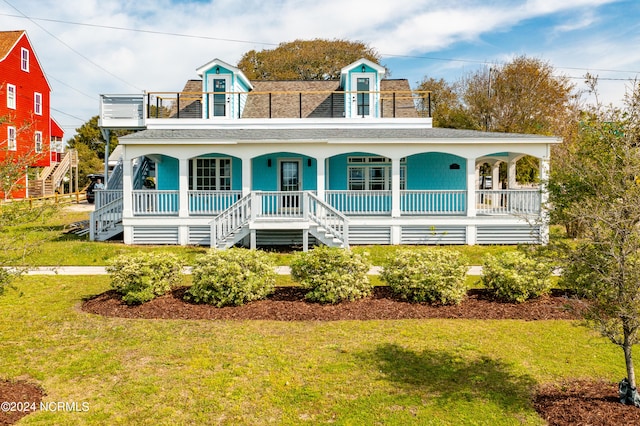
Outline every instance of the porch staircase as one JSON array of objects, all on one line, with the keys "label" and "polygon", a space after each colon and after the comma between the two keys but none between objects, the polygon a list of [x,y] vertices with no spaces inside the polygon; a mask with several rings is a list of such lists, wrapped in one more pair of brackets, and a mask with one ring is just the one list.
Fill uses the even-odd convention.
[{"label": "porch staircase", "polygon": [[302,214],[297,217],[278,218],[272,215],[262,216],[258,211],[261,204],[258,200],[258,196],[255,192],[242,198],[217,216],[211,223],[211,246],[220,249],[226,249],[232,247],[251,234],[252,230],[263,229],[279,229],[283,230],[296,229],[306,231],[322,244],[332,247],[348,248],[348,219],[333,207],[318,198],[312,192],[303,192],[302,197]]},{"label": "porch staircase", "polygon": [[77,165],[77,154],[75,150],[70,150],[62,154],[61,161],[50,166],[43,168],[36,179],[29,182],[29,196],[35,198],[53,195],[57,189],[61,186],[64,178],[71,167]]}]

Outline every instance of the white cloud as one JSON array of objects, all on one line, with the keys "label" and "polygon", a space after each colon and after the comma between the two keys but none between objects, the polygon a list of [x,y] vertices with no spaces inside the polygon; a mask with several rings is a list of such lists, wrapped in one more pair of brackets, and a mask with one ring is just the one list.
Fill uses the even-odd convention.
[{"label": "white cloud", "polygon": [[[481,39],[488,34],[502,32],[508,37],[514,37],[510,32],[525,22],[558,14],[576,16],[555,27],[554,46],[536,46],[524,53],[542,53],[555,64],[601,64],[609,62],[609,66],[640,67],[640,59],[632,55],[634,49],[624,48],[618,56],[606,44],[611,34],[603,35],[602,44],[563,46],[560,34],[591,27],[597,21],[591,11],[614,0],[499,0],[488,2],[465,0],[395,0],[391,2],[372,2],[365,0],[328,0],[321,2],[302,0],[217,0],[208,2],[157,0],[126,1],[122,0],[35,0],[17,5],[17,0],[11,0],[24,13],[36,21],[6,15],[16,15],[15,10],[0,2],[0,29],[26,29],[54,89],[52,100],[57,120],[64,125],[68,135],[97,112],[99,93],[133,93],[137,88],[155,91],[180,89],[187,79],[196,77],[195,68],[216,57],[234,64],[247,50],[271,48],[278,43],[300,38],[341,38],[365,41],[382,53],[401,55],[428,55],[460,45],[474,45],[474,55],[465,59],[491,60],[513,53],[510,47],[501,52],[484,53],[485,46]],[[37,18],[196,36],[192,38],[144,32],[136,32],[39,20]],[[404,69],[392,69],[394,77],[408,77],[413,83],[424,75],[414,63],[405,69],[417,74],[404,76]],[[460,63],[444,63],[439,68],[461,67]],[[47,30],[82,55],[77,54],[50,35]],[[89,99],[77,91],[95,96]],[[462,63],[465,69],[475,65]]]}]

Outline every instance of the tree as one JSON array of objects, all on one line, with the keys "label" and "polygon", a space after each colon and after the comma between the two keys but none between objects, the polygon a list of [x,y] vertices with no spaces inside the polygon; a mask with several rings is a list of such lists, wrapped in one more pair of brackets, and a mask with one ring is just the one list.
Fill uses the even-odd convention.
[{"label": "tree", "polygon": [[238,66],[249,79],[256,80],[332,80],[339,79],[341,69],[361,58],[365,58],[377,64],[380,62],[380,55],[372,48],[362,42],[356,42],[338,39],[331,40],[323,39],[315,39],[311,40],[296,40],[292,42],[281,43],[276,49],[258,51],[252,50],[245,53],[239,61]]},{"label": "tree", "polygon": [[[448,83],[443,79],[437,79],[425,77],[418,87],[417,91],[428,91],[432,93],[430,97],[433,122],[433,126],[437,127],[450,128],[476,129],[477,128],[472,121],[472,117],[468,114],[461,101],[458,92],[458,85]],[[426,102],[424,102],[423,109],[427,108]]]},{"label": "tree", "polygon": [[[68,146],[77,150],[79,162],[78,174],[81,185],[87,185],[90,181],[86,176],[93,173],[100,173],[104,171],[104,167],[105,156],[105,148],[106,144],[98,125],[98,116],[94,116],[80,127],[76,129],[76,135],[67,141]],[[133,132],[128,130],[119,130],[110,132],[110,140],[109,145],[111,153],[118,144],[118,138]]]},{"label": "tree", "polygon": [[559,190],[552,192],[551,202],[561,203],[568,218],[584,224],[583,238],[576,243],[559,245],[563,255],[563,281],[589,300],[582,311],[585,321],[613,343],[621,347],[624,353],[628,381],[633,389],[636,385],[631,347],[639,341],[638,331],[640,324],[640,95],[640,86],[635,84],[633,90],[626,98],[623,108],[595,106],[584,115],[576,144],[570,154],[570,161],[565,162],[566,172],[572,178],[557,182],[550,182]]}]

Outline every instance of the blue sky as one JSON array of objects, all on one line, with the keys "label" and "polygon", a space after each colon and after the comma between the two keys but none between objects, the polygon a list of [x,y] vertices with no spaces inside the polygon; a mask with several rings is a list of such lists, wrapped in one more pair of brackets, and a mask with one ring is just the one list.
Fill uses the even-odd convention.
[{"label": "blue sky", "polygon": [[619,103],[631,79],[640,76],[640,2],[636,0],[377,0],[325,0],[321,2],[305,0],[136,0],[27,0],[0,0],[0,27],[4,30],[26,29],[53,88],[52,103],[54,116],[66,131],[65,139],[72,136],[76,128],[98,113],[99,94],[181,90],[186,80],[197,77],[195,69],[216,57],[234,64],[249,49],[272,48],[279,43],[296,39],[335,38],[364,41],[383,55],[382,63],[390,69],[393,78],[407,78],[413,87],[426,76],[454,81],[466,74],[523,55],[539,58],[550,63],[559,74],[571,77],[578,89],[584,88],[583,77],[587,71],[600,77],[601,101]]}]

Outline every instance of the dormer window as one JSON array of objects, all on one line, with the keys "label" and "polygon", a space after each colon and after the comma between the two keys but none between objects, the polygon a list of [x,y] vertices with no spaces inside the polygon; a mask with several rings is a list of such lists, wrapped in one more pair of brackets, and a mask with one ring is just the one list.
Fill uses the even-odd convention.
[{"label": "dormer window", "polygon": [[366,77],[358,77],[357,80],[357,112],[359,116],[365,117],[370,115],[370,102],[371,104],[370,95],[370,78]]},{"label": "dormer window", "polygon": [[28,49],[22,47],[21,52],[21,70],[27,72],[29,72],[29,64],[30,54]]}]

